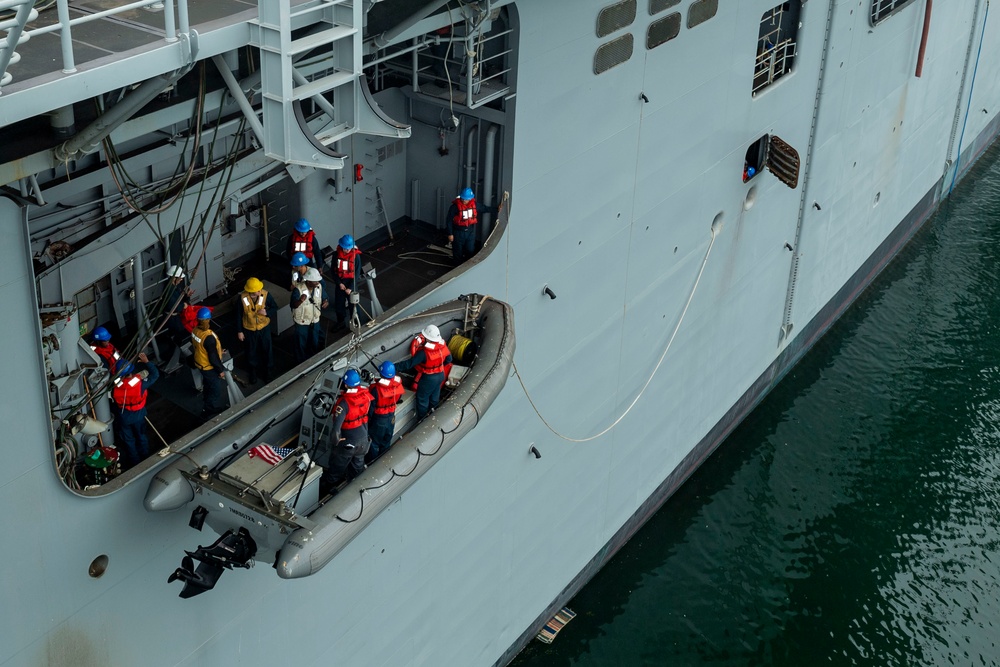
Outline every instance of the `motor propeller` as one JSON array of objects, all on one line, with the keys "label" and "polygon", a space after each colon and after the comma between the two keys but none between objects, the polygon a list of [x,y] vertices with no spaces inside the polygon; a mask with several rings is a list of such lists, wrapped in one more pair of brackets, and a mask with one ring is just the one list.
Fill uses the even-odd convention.
[{"label": "motor propeller", "polygon": [[[237,567],[248,569],[254,565],[253,558],[257,550],[257,545],[247,530],[241,526],[236,533],[230,529],[208,547],[199,546],[195,552],[186,551],[186,555],[182,560],[182,565],[168,577],[168,583],[178,580],[184,582],[184,587],[180,593],[180,598],[189,598],[212,589],[225,570]],[[194,561],[198,561],[197,569]]]}]

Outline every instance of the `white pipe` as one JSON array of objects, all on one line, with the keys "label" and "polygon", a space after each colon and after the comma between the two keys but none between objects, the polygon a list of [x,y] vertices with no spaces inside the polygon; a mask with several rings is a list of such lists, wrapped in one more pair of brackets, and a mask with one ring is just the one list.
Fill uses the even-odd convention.
[{"label": "white pipe", "polygon": [[[487,131],[485,139],[484,157],[483,178],[483,194],[481,201],[487,206],[493,206],[493,192],[495,148],[496,138],[499,129],[497,124],[491,124]],[[484,214],[482,227],[486,234],[491,228],[488,214]]]},{"label": "white pipe", "polygon": [[255,111],[250,104],[243,90],[221,55],[213,56],[213,61],[223,78],[230,92],[246,118],[251,129],[260,144],[264,146],[264,129]]},{"label": "white pipe", "polygon": [[465,177],[464,187],[473,188],[473,164],[478,146],[478,142],[473,140],[473,134],[478,138],[478,124],[471,127],[466,134],[466,154]]},{"label": "white pipe", "polygon": [[42,192],[36,176],[35,174],[30,174],[28,178],[33,190],[33,192],[36,202],[40,206],[45,206],[46,203],[42,195]]}]

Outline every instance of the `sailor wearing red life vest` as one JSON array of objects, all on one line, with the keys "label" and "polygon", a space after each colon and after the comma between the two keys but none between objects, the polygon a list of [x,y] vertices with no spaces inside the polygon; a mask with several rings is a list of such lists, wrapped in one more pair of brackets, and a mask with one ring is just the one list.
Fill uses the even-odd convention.
[{"label": "sailor wearing red life vest", "polygon": [[445,367],[452,363],[452,357],[448,348],[440,334],[438,327],[434,325],[428,325],[420,332],[424,339],[423,345],[410,358],[396,365],[396,371],[418,370],[419,378],[415,400],[417,420],[422,419],[433,408],[437,406],[440,396],[440,392],[445,376]]},{"label": "sailor wearing red life vest", "polygon": [[454,199],[449,209],[445,222],[449,241],[452,245],[453,259],[455,263],[459,264],[472,257],[475,252],[476,232],[480,216],[486,214],[498,214],[503,205],[496,207],[479,205],[476,200],[472,189],[467,187],[462,190],[459,196]]},{"label": "sailor wearing red life vest", "polygon": [[[413,356],[421,349],[426,341],[422,333],[418,333],[411,341],[410,348],[410,355]],[[415,373],[410,389],[416,391],[419,385],[422,374],[419,368]],[[452,367],[452,363],[445,363],[444,372],[442,379],[442,387],[450,375]]]},{"label": "sailor wearing red life vest", "polygon": [[93,341],[90,346],[93,351],[100,357],[102,362],[113,376],[116,370],[116,366],[120,358],[120,354],[111,342],[111,336],[105,327],[95,327],[93,334]]},{"label": "sailor wearing red life vest", "polygon": [[128,361],[120,362],[117,376],[114,381],[111,394],[115,419],[113,423],[116,446],[122,454],[121,458],[123,467],[130,468],[144,460],[149,454],[145,428],[146,408],[148,389],[159,377],[158,368],[148,360],[145,354],[140,353],[138,357],[140,369]]},{"label": "sailor wearing red life vest", "polygon": [[394,431],[396,405],[401,400],[405,390],[400,379],[396,374],[395,365],[390,361],[384,361],[379,368],[380,378],[369,386],[369,391],[373,398],[369,420],[369,434],[371,441],[371,446],[367,459],[369,463],[389,449]]},{"label": "sailor wearing red life vest", "polygon": [[294,230],[289,237],[287,251],[287,256],[292,257],[296,253],[303,253],[308,261],[309,266],[319,268],[323,266],[323,255],[321,246],[308,220],[302,217],[294,225]]},{"label": "sailor wearing red life vest", "polygon": [[349,466],[351,470],[351,478],[355,477],[365,470],[365,456],[369,450],[369,439],[367,426],[372,395],[361,386],[360,373],[354,369],[348,369],[343,376],[343,388],[333,410],[333,444],[329,462],[321,479],[321,495],[324,495],[346,479]]},{"label": "sailor wearing red life vest", "polygon": [[356,247],[353,237],[349,234],[341,237],[333,259],[334,263],[335,283],[333,299],[335,315],[338,328],[342,323],[346,326],[349,322],[349,296],[355,290],[361,274],[360,250]]}]

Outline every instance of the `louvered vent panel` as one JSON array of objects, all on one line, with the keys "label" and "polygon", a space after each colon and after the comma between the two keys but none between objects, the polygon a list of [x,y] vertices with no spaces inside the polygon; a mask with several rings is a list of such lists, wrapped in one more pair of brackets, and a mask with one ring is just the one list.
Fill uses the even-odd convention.
[{"label": "louvered vent panel", "polygon": [[698,0],[689,6],[687,26],[690,29],[714,17],[718,10],[718,0]]},{"label": "louvered vent panel", "polygon": [[681,0],[649,0],[649,14],[654,15],[680,4]]},{"label": "louvered vent panel", "polygon": [[594,74],[600,74],[610,69],[627,61],[632,56],[634,45],[633,34],[627,34],[610,42],[604,44],[599,47],[595,55],[594,66]]},{"label": "louvered vent panel", "polygon": [[637,12],[637,0],[622,0],[624,1],[609,6],[602,9],[598,15],[597,28],[597,37],[603,37],[609,35],[630,25],[634,22]]},{"label": "louvered vent panel", "polygon": [[677,37],[680,31],[681,25],[681,16],[678,12],[652,22],[647,30],[646,49],[652,49],[660,45]]},{"label": "louvered vent panel", "polygon": [[789,187],[795,189],[798,185],[800,166],[800,158],[798,152],[791,146],[777,136],[772,136],[767,159],[767,167],[775,176]]}]

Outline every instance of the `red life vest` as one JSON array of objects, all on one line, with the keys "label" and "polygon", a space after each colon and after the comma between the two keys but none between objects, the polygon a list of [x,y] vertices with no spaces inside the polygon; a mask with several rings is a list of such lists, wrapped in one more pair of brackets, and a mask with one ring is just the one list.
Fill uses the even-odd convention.
[{"label": "red life vest", "polygon": [[374,410],[374,414],[379,415],[391,414],[395,412],[396,404],[399,398],[403,395],[405,391],[400,378],[397,376],[391,379],[381,378],[370,386],[370,391],[375,398],[376,406]]},{"label": "red life vest", "polygon": [[373,399],[371,394],[360,387],[346,388],[341,397],[340,401],[346,404],[349,409],[342,425],[342,430],[347,430],[359,427],[367,423],[370,404]]},{"label": "red life vest", "polygon": [[457,208],[457,212],[453,220],[453,224],[460,227],[468,227],[477,224],[477,210],[476,203],[474,198],[467,201],[457,197],[455,201]]},{"label": "red life vest", "polygon": [[[181,322],[185,329],[190,333],[193,331],[197,324],[197,312],[204,306],[196,305],[188,305],[183,307],[182,311],[180,313]],[[208,306],[209,311],[214,311],[214,307]]]},{"label": "red life vest", "polygon": [[[420,332],[411,340],[410,353],[411,357],[415,355],[420,348],[425,344],[426,340]],[[419,366],[415,370],[415,377],[411,388],[416,392],[423,372]],[[446,382],[453,364],[445,364],[444,369],[445,377],[442,381],[442,385]]]},{"label": "red life vest", "polygon": [[123,410],[134,411],[139,411],[145,407],[148,391],[142,388],[142,377],[138,374],[134,374],[121,378],[116,378],[112,396],[113,400],[116,405]]},{"label": "red life vest", "polygon": [[313,252],[314,231],[310,230],[303,234],[293,230],[291,238],[293,253],[301,252],[310,260],[314,259]]},{"label": "red life vest", "polygon": [[335,268],[338,278],[342,280],[355,278],[355,258],[360,255],[360,251],[355,247],[349,251],[345,251],[338,246],[336,252]]},{"label": "red life vest", "polygon": [[118,352],[113,345],[110,343],[104,346],[98,345],[91,345],[91,349],[100,357],[112,374],[114,374],[116,369],[116,364],[120,357]]},{"label": "red life vest", "polygon": [[445,360],[450,352],[444,343],[438,343],[426,341],[423,346],[425,357],[425,361],[416,367],[421,374],[431,375],[444,372],[445,368]]}]

